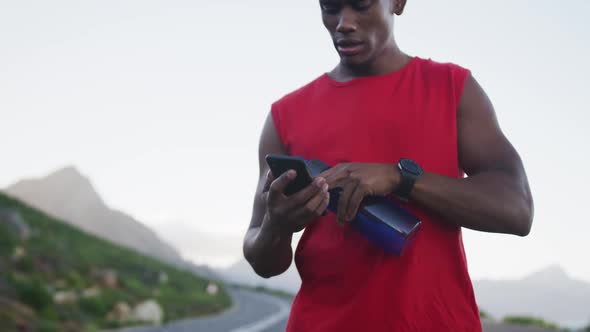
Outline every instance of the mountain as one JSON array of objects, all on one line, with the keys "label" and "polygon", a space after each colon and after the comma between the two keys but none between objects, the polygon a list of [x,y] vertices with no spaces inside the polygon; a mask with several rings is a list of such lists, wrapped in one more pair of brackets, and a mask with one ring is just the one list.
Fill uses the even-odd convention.
[{"label": "mountain", "polygon": [[0,194],[0,331],[94,331],[147,321],[157,323],[220,312],[230,306],[230,299],[224,288],[213,285],[211,281],[180,269],[91,235],[3,194]]},{"label": "mountain", "polygon": [[4,192],[11,196],[19,199],[49,214],[89,233],[155,258],[178,265],[186,264],[176,250],[157,236],[154,232],[132,217],[122,212],[110,209],[94,189],[89,179],[73,167],[65,167],[43,178],[37,179],[22,180],[6,188]]},{"label": "mountain", "polygon": [[500,318],[510,315],[524,315],[540,317],[545,320],[557,323],[561,326],[576,328],[586,325],[590,322],[590,283],[574,279],[568,276],[566,272],[558,265],[554,265],[519,280],[482,280],[474,282],[474,287],[479,307],[496,318]]}]

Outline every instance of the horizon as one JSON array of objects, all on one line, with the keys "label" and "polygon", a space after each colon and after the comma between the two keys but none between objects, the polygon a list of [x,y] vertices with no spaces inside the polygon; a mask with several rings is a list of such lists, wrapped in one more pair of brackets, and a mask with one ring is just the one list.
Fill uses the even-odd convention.
[{"label": "horizon", "polygon": [[[5,122],[0,148],[4,153],[0,189],[26,178],[41,177],[71,164],[89,179],[109,207],[129,214],[149,227],[191,260],[215,266],[227,266],[241,257],[241,238],[248,225],[258,172],[257,149],[260,130],[272,102],[321,75],[337,63],[337,57],[320,20],[316,1],[285,4],[268,0],[249,2],[195,3],[183,1],[78,2],[65,0],[49,3],[33,0],[34,6],[21,3],[0,2],[0,106]],[[523,159],[535,201],[535,218],[531,234],[525,238],[464,230],[464,243],[472,279],[518,279],[557,263],[573,278],[590,282],[590,267],[583,254],[590,251],[586,236],[590,229],[585,212],[583,183],[590,183],[590,155],[583,153],[590,139],[588,107],[584,96],[590,71],[589,26],[584,14],[590,12],[590,1],[576,0],[557,6],[547,1],[536,2],[516,1],[501,10],[496,3],[473,3],[466,0],[457,0],[454,7],[436,1],[409,2],[404,14],[396,20],[396,37],[401,47],[410,54],[443,62],[453,62],[470,69],[494,103],[500,125]],[[200,234],[206,234],[216,251],[200,247],[194,240]],[[245,39],[235,29],[236,25],[248,33]],[[251,7],[260,8],[250,15],[242,15]],[[301,25],[301,17],[316,18]],[[226,247],[216,239],[233,242]]]}]

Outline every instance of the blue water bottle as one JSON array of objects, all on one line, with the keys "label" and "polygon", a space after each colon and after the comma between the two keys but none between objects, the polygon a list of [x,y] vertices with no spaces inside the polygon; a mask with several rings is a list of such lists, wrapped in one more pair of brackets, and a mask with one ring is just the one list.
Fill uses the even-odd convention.
[{"label": "blue water bottle", "polygon": [[[351,224],[354,227],[368,238],[371,242],[380,247],[387,253],[399,256],[403,254],[404,250],[411,242],[421,225],[421,221],[415,216],[407,210],[398,205],[396,202],[381,196],[371,196],[364,199],[358,212]],[[312,176],[315,177],[330,167],[318,159],[313,159],[307,162],[307,166]],[[333,213],[337,213],[338,201],[342,188],[334,188],[330,190],[330,202],[327,209]]]}]

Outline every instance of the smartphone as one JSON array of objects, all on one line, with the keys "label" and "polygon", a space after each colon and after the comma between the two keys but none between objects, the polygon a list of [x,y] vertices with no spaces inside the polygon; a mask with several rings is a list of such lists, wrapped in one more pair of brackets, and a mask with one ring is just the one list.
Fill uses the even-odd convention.
[{"label": "smartphone", "polygon": [[284,190],[285,195],[289,196],[303,189],[313,182],[313,179],[307,167],[307,164],[305,159],[301,157],[273,154],[268,154],[265,159],[269,166],[274,177],[277,178],[285,172],[292,169],[296,171],[297,174],[295,179],[290,182]]}]

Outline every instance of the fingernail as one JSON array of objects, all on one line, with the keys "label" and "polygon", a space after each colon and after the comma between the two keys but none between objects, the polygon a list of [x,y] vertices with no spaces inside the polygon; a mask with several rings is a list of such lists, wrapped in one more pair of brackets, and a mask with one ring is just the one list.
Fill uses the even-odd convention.
[{"label": "fingernail", "polygon": [[291,179],[295,178],[296,176],[296,171],[294,170],[289,170],[287,174],[287,176]]},{"label": "fingernail", "polygon": [[328,184],[324,184],[323,188],[322,188],[325,193],[327,193],[329,188]]}]

